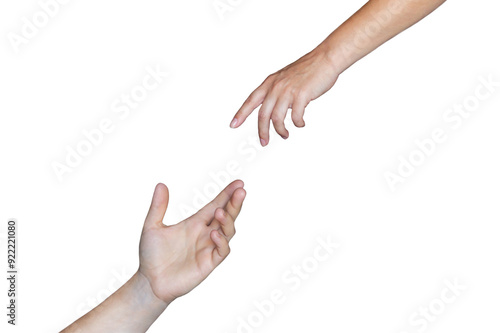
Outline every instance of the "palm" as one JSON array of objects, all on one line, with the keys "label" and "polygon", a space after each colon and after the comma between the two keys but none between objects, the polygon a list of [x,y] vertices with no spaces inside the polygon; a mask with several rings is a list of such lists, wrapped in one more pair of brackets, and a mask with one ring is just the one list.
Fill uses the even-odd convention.
[{"label": "palm", "polygon": [[[140,270],[148,279],[154,292],[160,299],[167,300],[174,299],[186,294],[199,284],[222,262],[229,252],[227,243],[235,233],[227,230],[226,222],[233,223],[241,207],[244,195],[241,182],[235,182],[230,185],[211,203],[189,218],[175,225],[166,226],[161,223],[164,212],[158,215],[152,213],[155,198],[147,218],[140,243]],[[217,215],[221,216],[221,209],[227,212],[228,219],[219,221]],[[218,233],[223,237],[217,237]],[[166,204],[162,207],[166,209]],[[227,244],[227,254],[225,248]]]},{"label": "palm", "polygon": [[191,221],[195,216],[178,224],[173,226],[165,226],[158,230],[145,230],[142,237],[140,249],[141,257],[141,264],[154,285],[165,286],[165,289],[157,294],[166,294],[174,298],[184,295],[203,281],[214,268],[212,260],[212,253],[216,246],[214,242],[210,239],[210,229],[206,228],[196,228],[196,224]]}]

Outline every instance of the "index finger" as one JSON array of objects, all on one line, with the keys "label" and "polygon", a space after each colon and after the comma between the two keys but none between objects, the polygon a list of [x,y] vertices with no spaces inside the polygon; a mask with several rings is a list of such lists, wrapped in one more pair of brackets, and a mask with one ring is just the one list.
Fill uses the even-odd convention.
[{"label": "index finger", "polygon": [[224,207],[230,200],[236,190],[244,187],[244,183],[240,180],[236,180],[229,184],[225,189],[220,192],[218,196],[200,210],[197,214],[201,214],[202,218],[203,216],[207,222],[207,226],[209,224],[213,217],[216,209],[220,207]]},{"label": "index finger", "polygon": [[230,240],[235,234],[235,222],[241,210],[243,202],[246,195],[246,191],[242,188],[240,188],[235,191],[230,199],[224,208],[219,207],[216,211],[214,218],[218,223],[213,226],[219,225],[222,230],[224,236],[225,236]]},{"label": "index finger", "polygon": [[230,125],[231,128],[235,128],[239,127],[256,108],[261,105],[267,95],[267,91],[264,87],[264,83],[254,91],[250,95],[245,101],[238,111],[235,115]]},{"label": "index finger", "polygon": [[227,213],[231,216],[233,220],[236,220],[242,208],[242,206],[246,196],[246,192],[243,188],[239,188],[234,191],[234,192],[230,199],[227,203],[226,205],[226,209]]}]

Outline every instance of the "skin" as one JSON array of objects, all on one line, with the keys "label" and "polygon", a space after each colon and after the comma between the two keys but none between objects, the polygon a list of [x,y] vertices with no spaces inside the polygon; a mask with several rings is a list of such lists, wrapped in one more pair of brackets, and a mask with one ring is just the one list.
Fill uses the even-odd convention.
[{"label": "skin", "polygon": [[242,181],[238,180],[229,185],[210,203],[194,215],[175,225],[167,226],[162,223],[168,204],[169,194],[167,187],[161,183],[156,186],[151,205],[145,221],[140,241],[139,252],[140,263],[138,271],[124,285],[97,307],[63,330],[64,333],[77,332],[145,332],[175,299],[188,293],[203,281],[230,253],[229,242],[235,234],[234,223],[241,209],[246,195]]},{"label": "skin", "polygon": [[289,109],[291,109],[291,117],[295,127],[305,127],[304,112],[308,104],[331,89],[336,82],[340,74],[356,62],[384,43],[422,19],[439,7],[446,0],[370,0],[357,12],[346,21],[331,34],[315,49],[296,61],[268,77],[247,99],[236,114],[230,125],[233,129],[239,127],[256,108],[261,105],[258,116],[258,127],[259,135],[262,146],[266,146],[269,142],[269,130],[271,120],[277,133],[286,140],[290,135],[283,122]]}]

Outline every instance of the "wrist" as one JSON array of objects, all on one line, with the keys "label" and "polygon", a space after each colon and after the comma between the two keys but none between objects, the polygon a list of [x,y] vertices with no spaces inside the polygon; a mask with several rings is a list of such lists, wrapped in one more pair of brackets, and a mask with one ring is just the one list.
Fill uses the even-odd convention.
[{"label": "wrist", "polygon": [[334,33],[325,40],[315,48],[313,52],[324,59],[324,60],[336,74],[338,76],[353,64],[354,53],[353,46],[345,43],[341,39],[340,41]]},{"label": "wrist", "polygon": [[166,300],[161,299],[155,294],[153,289],[149,280],[139,269],[132,277],[129,281],[132,292],[134,295],[134,299],[137,300],[137,305],[147,311],[157,312],[158,311],[163,312],[174,299],[170,299]]},{"label": "wrist", "polygon": [[151,287],[147,278],[138,271],[120,288],[97,307],[63,331],[66,332],[145,332],[161,314],[165,310],[169,303],[163,301],[157,298],[152,291]]}]

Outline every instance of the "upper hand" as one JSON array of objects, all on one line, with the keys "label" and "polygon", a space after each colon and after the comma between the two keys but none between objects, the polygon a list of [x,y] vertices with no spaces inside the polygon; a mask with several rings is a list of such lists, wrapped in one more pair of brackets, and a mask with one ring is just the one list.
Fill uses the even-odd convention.
[{"label": "upper hand", "polygon": [[325,53],[315,49],[295,62],[268,77],[247,99],[236,114],[231,124],[232,128],[238,128],[258,106],[262,105],[259,111],[258,123],[259,136],[264,147],[269,143],[269,128],[271,119],[277,133],[284,139],[288,139],[289,133],[285,127],[284,122],[288,109],[292,108],[292,120],[295,126],[304,128],[305,124],[303,117],[305,109],[309,102],[321,96],[333,86],[338,78],[338,74]]}]

